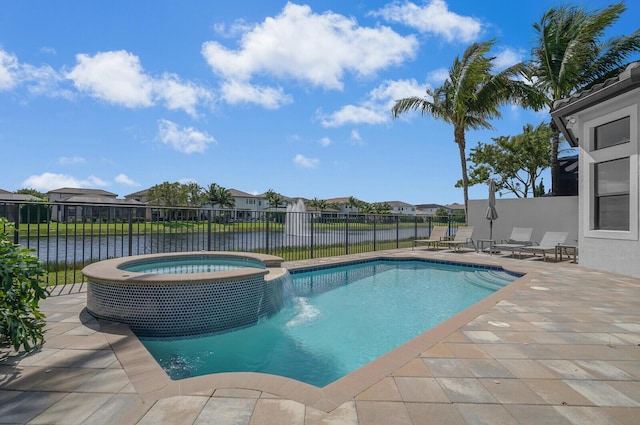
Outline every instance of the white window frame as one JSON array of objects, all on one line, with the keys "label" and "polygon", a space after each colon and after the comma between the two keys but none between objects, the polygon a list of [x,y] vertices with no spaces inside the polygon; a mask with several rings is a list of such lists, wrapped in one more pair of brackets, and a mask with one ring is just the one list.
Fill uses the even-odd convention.
[{"label": "white window frame", "polygon": [[[582,164],[584,172],[583,178],[586,184],[581,186],[587,191],[583,196],[583,231],[584,237],[609,239],[638,240],[639,189],[638,180],[639,157],[638,118],[638,104],[636,103],[610,112],[603,115],[596,115],[595,111],[602,113],[603,109],[596,107],[585,118],[582,134],[583,138],[582,149],[583,159]],[[596,186],[595,164],[618,159],[629,157],[630,198],[629,213],[629,230],[604,230],[595,228]],[[628,116],[630,119],[630,142],[595,150],[595,129],[600,126]]]}]

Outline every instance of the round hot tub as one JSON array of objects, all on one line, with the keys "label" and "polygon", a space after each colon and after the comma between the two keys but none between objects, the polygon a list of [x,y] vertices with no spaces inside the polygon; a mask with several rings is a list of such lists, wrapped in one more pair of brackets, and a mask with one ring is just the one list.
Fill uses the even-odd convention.
[{"label": "round hot tub", "polygon": [[212,252],[197,252],[141,255],[100,261],[87,266],[82,271],[88,282],[87,309],[95,317],[128,324],[135,333],[141,336],[184,336],[197,334],[222,332],[254,324],[262,317],[268,317],[280,310],[291,286],[291,278],[287,270],[281,268],[282,258],[270,255],[246,253]]}]

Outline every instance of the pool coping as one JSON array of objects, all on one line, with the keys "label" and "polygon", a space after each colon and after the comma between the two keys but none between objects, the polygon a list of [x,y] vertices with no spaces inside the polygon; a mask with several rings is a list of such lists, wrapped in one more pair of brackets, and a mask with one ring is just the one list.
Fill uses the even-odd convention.
[{"label": "pool coping", "polygon": [[[172,381],[127,325],[99,319],[100,328],[143,402],[180,395],[211,395],[219,388],[237,388],[261,391],[292,400],[328,413],[356,396],[382,379],[390,375],[462,327],[488,309],[514,292],[530,284],[536,273],[523,263],[508,266],[500,265],[505,271],[524,275],[518,279],[436,326],[345,376],[321,388],[286,377],[253,372],[233,372],[212,374]],[[421,259],[418,253],[411,251],[381,252],[346,257],[324,258],[319,261],[308,260],[283,264],[284,269],[297,270],[308,268],[310,264],[322,264],[328,267],[362,261],[370,261],[378,259]],[[446,260],[450,264],[474,265],[492,267],[490,259],[484,256],[478,258],[465,256],[458,261]]]}]

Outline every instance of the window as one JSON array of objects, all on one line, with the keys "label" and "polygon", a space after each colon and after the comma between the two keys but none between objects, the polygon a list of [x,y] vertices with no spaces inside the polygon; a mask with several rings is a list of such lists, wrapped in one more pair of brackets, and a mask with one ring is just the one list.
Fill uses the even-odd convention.
[{"label": "window", "polygon": [[630,117],[626,117],[601,125],[595,128],[594,141],[594,149],[597,150],[621,144],[630,142]]},{"label": "window", "polygon": [[630,157],[595,164],[595,203],[594,228],[604,230],[629,230],[630,196]]},{"label": "window", "polygon": [[584,214],[583,226],[584,237],[593,238],[638,240],[639,228],[638,224],[639,180],[638,106],[636,97],[630,96],[625,99],[617,99],[593,108],[584,114],[583,126],[580,133],[584,140],[580,143],[584,150],[581,154],[580,165],[584,171],[581,177],[583,210]]}]

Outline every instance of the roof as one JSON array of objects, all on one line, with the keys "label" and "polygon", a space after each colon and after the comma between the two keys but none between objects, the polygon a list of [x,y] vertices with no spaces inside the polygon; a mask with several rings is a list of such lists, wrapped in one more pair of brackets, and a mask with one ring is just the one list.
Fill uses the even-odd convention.
[{"label": "roof", "polygon": [[229,193],[230,192],[232,196],[237,197],[255,198],[261,196],[259,196],[245,192],[235,189],[229,189]]},{"label": "roof", "polygon": [[325,200],[327,203],[344,204],[348,203],[351,197],[339,197],[335,198],[327,199]]},{"label": "roof", "polygon": [[61,193],[66,194],[85,195],[89,195],[111,197],[117,197],[117,194],[103,190],[99,189],[70,188],[61,188],[59,189],[52,190],[46,193]]},{"label": "roof", "polygon": [[14,201],[18,202],[39,201],[44,201],[44,200],[35,196],[27,194],[17,194],[9,192],[3,191],[0,194],[0,201]]},{"label": "roof", "polygon": [[59,203],[80,204],[78,203],[89,204],[107,204],[130,205],[140,205],[142,206],[146,204],[133,199],[126,200],[124,199],[116,199],[112,197],[94,196],[80,195],[82,196],[73,196],[69,198],[63,200],[53,201]]},{"label": "roof", "polygon": [[618,76],[610,78],[601,83],[594,85],[588,89],[583,90],[567,98],[555,102],[551,114],[554,121],[563,133],[568,142],[574,147],[578,146],[578,140],[575,136],[572,130],[570,121],[571,115],[578,112],[632,90],[640,86],[640,61],[636,61],[627,65],[625,69]]},{"label": "roof", "polygon": [[150,189],[144,189],[124,196],[125,200],[126,198],[135,197],[143,197],[147,195],[149,190]]},{"label": "roof", "polygon": [[386,203],[392,207],[415,207],[415,205],[407,203],[400,201],[386,201],[382,203]]},{"label": "roof", "polygon": [[444,206],[444,207],[449,209],[452,210],[464,210],[465,206],[462,204],[454,203]]},{"label": "roof", "polygon": [[414,206],[419,209],[435,209],[442,208],[442,206],[438,204],[419,204]]}]

